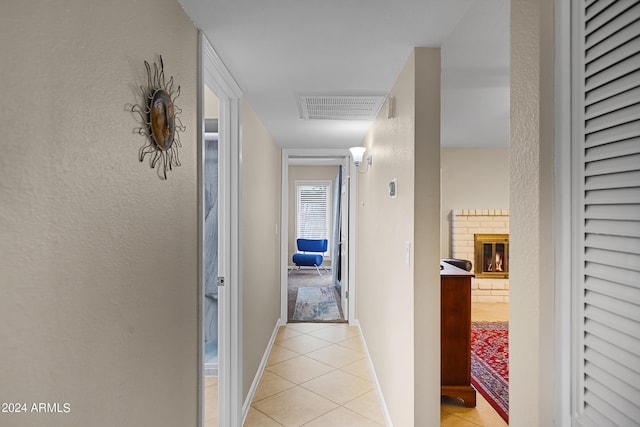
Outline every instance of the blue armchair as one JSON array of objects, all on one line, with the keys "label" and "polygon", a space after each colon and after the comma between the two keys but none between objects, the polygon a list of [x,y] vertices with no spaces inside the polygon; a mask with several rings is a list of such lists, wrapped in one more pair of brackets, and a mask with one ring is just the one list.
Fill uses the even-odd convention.
[{"label": "blue armchair", "polygon": [[328,270],[322,265],[325,251],[326,253],[328,246],[328,239],[297,239],[297,247],[299,252],[293,255],[293,261],[295,265],[289,272],[290,275],[294,270],[298,270],[303,266],[314,266],[320,276],[321,274],[319,267],[321,267],[328,272]]}]

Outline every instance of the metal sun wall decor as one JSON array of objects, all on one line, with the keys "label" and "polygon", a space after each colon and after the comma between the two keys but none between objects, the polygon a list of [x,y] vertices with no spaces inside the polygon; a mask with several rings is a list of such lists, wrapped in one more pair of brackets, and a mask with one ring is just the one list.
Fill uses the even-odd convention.
[{"label": "metal sun wall decor", "polygon": [[175,100],[180,96],[180,85],[174,90],[173,76],[166,82],[165,77],[162,56],[159,56],[159,65],[154,62],[153,67],[146,61],[144,62],[147,72],[147,86],[139,86],[143,99],[143,104],[137,104],[132,107],[131,111],[138,114],[142,126],[135,129],[139,134],[145,136],[146,142],[139,150],[139,159],[140,163],[149,154],[149,163],[151,168],[158,166],[157,172],[160,179],[167,179],[167,170],[181,165],[178,154],[178,148],[182,147],[179,137],[179,132],[184,132],[186,128],[178,117],[182,110],[175,105]]}]

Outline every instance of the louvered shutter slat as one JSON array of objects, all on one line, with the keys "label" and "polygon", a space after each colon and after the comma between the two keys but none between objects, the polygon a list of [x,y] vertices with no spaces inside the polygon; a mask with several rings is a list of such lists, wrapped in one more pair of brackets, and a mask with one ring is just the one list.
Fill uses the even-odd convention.
[{"label": "louvered shutter slat", "polygon": [[633,89],[640,85],[640,71],[636,71],[625,75],[614,81],[596,88],[592,88],[586,95],[585,100],[585,106],[588,107],[611,97]]},{"label": "louvered shutter slat", "polygon": [[600,175],[587,178],[585,184],[585,190],[611,189],[626,188],[631,188],[635,186],[632,182],[636,181],[640,181],[640,171],[632,171],[628,172],[624,172],[614,174]]},{"label": "louvered shutter slat", "polygon": [[631,24],[612,34],[591,48],[587,50],[585,57],[587,62],[594,60],[613,50],[618,46],[631,42],[638,35],[640,24],[640,20],[631,23]]},{"label": "louvered shutter slat", "polygon": [[[640,364],[640,358],[636,355],[609,342],[599,338],[595,335],[589,335],[585,340],[586,349],[584,355],[588,354],[591,350],[607,356],[604,365],[611,361],[615,362],[611,365],[619,365],[633,372],[635,376],[628,377],[630,380],[638,377],[637,369],[633,369]],[[632,384],[636,384],[634,381]]]},{"label": "louvered shutter slat", "polygon": [[606,384],[609,396],[615,400],[625,416],[630,419],[640,420],[640,407],[628,401],[625,397],[631,395],[633,395],[636,389],[609,372],[602,369],[595,363],[589,363],[588,358],[585,367],[585,371],[587,375],[602,384]]},{"label": "louvered shutter slat", "polygon": [[[586,89],[590,90],[614,81],[619,78],[636,70],[640,67],[640,54],[636,54],[625,60],[612,65],[603,72],[591,75],[586,80]],[[590,70],[588,66],[586,70]]]},{"label": "louvered shutter slat", "polygon": [[592,133],[607,129],[612,128],[626,123],[635,122],[640,129],[640,104],[635,104],[630,106],[613,111],[608,114],[599,116],[593,119],[587,120],[586,127],[586,133]]},{"label": "louvered shutter slat", "polygon": [[621,220],[636,221],[640,220],[640,205],[622,205],[618,206],[598,205],[593,205],[585,207],[585,219],[602,219]]},{"label": "louvered shutter slat", "polygon": [[595,18],[587,21],[585,31],[586,35],[585,44],[585,52],[594,46],[612,37],[619,31],[640,18],[640,6],[635,0],[620,0],[612,3],[611,7],[606,8],[603,12],[598,14]]},{"label": "louvered shutter slat", "polygon": [[[634,138],[610,144],[595,147],[587,149],[585,159],[587,163],[600,160],[609,159],[636,154],[640,154],[640,137]],[[639,182],[632,175],[629,179],[630,184]]]},{"label": "louvered shutter slat", "polygon": [[640,375],[636,372],[621,364],[616,360],[608,356],[607,353],[602,353],[591,348],[589,348],[585,353],[585,360],[587,360],[594,364],[599,366],[608,364],[610,367],[610,371],[618,380],[630,385],[640,384]]},{"label": "louvered shutter slat", "polygon": [[[636,354],[640,354],[640,338],[638,334],[637,328],[634,328],[634,322],[624,317],[611,312],[590,305],[585,315],[585,332],[613,345],[616,351],[610,356],[624,361],[625,353]],[[637,366],[627,365],[629,368],[637,370]],[[588,346],[589,342],[586,338],[584,343]],[[630,361],[634,358],[626,357]],[[619,324],[614,323],[619,321]]]},{"label": "louvered shutter slat", "polygon": [[593,162],[587,162],[585,166],[585,173],[587,177],[597,175],[615,173],[630,171],[638,171],[640,164],[640,154],[635,154],[633,155],[625,156],[611,159],[607,159]]},{"label": "louvered shutter slat", "polygon": [[592,19],[606,8],[612,4],[617,0],[607,0],[605,1],[602,0],[598,1],[594,1],[592,5],[587,5],[585,17],[587,21]]},{"label": "louvered shutter slat", "polygon": [[587,204],[632,204],[640,199],[640,188],[636,187],[634,188],[628,188],[606,189],[588,191],[586,195]]},{"label": "louvered shutter slat", "polygon": [[608,51],[599,57],[589,62],[589,66],[587,68],[587,77],[595,76],[595,75],[604,71],[613,64],[621,63],[627,59],[631,61],[636,61],[640,58],[636,55],[638,51],[638,46],[640,43],[640,39],[635,38],[622,45],[617,46],[615,49]]},{"label": "louvered shutter slat", "polygon": [[601,101],[587,107],[585,118],[589,120],[621,109],[627,107],[631,106],[640,102],[640,86],[620,93]]},{"label": "louvered shutter slat", "polygon": [[601,0],[586,0],[585,3],[586,8],[590,7],[591,5],[600,1]]},{"label": "louvered shutter slat", "polygon": [[628,286],[632,286],[640,288],[640,272],[622,269],[612,266],[592,263],[585,267],[585,275],[588,276],[584,283],[586,283],[590,277],[598,278],[608,280]]},{"label": "louvered shutter slat", "polygon": [[640,223],[632,221],[620,221],[598,220],[590,220],[586,222],[585,231],[591,234],[603,234],[625,236],[640,237]]},{"label": "louvered shutter slat", "polygon": [[596,411],[595,407],[590,406],[585,409],[584,417],[591,421],[586,425],[593,427],[607,426],[611,424],[611,421],[607,419],[600,413]]},{"label": "louvered shutter slat", "polygon": [[[636,322],[640,322],[640,313],[637,309],[637,305],[632,301],[626,301],[618,298],[614,298],[602,293],[587,290],[585,297],[585,302],[588,304],[606,311],[610,311],[618,315]],[[631,288],[629,293],[633,294],[633,290]]]},{"label": "louvered shutter slat", "polygon": [[585,282],[585,290],[611,296],[623,301],[627,301],[633,305],[640,305],[640,288],[617,283],[593,277],[589,277]]},{"label": "louvered shutter slat", "polygon": [[586,247],[585,250],[585,262],[592,262],[614,266],[631,270],[636,270],[638,265],[640,265],[640,256],[636,255],[592,248]]},{"label": "louvered shutter slat", "polygon": [[585,239],[585,247],[592,248],[602,249],[616,252],[616,255],[623,253],[640,255],[640,247],[637,243],[637,239],[631,236],[616,236],[588,233]]},{"label": "louvered shutter slat", "polygon": [[585,147],[589,148],[605,144],[608,144],[633,138],[640,136],[640,123],[636,122],[629,123],[626,123],[620,126],[606,129],[601,131],[586,135]]},{"label": "louvered shutter slat", "polygon": [[609,388],[597,381],[592,376],[586,376],[585,385],[588,391],[585,395],[585,401],[589,403],[609,421],[609,422],[600,425],[605,426],[633,426],[638,424],[631,418],[624,411],[629,407],[629,403],[623,399]]}]

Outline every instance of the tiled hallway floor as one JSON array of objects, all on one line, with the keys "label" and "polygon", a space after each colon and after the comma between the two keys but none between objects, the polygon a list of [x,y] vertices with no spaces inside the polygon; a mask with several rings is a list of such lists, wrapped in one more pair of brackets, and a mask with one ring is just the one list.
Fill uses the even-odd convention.
[{"label": "tiled hallway floor", "polygon": [[205,427],[218,427],[218,376],[206,376],[205,379],[205,397],[204,395],[205,403]]},{"label": "tiled hallway floor", "polygon": [[290,323],[280,329],[244,425],[245,427],[296,426],[347,426],[352,427],[385,425],[384,420],[365,357],[357,328],[347,324],[329,323]]},{"label": "tiled hallway floor", "polygon": [[[362,347],[357,328],[343,324],[291,323],[280,328],[261,381],[258,387],[244,426],[249,427],[294,426],[341,427],[376,426],[385,425],[383,416]],[[460,400],[441,398],[441,426],[452,427],[500,427],[508,425],[478,392],[476,408],[466,408]],[[472,321],[508,321],[509,305],[502,303],[472,303]]]}]

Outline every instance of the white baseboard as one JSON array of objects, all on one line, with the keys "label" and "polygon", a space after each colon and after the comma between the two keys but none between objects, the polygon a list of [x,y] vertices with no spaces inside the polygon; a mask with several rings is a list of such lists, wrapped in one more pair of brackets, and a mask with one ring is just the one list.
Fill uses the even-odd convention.
[{"label": "white baseboard", "polygon": [[263,356],[246,398],[242,408],[242,419],[244,424],[252,403],[255,394],[263,374],[268,359],[279,329],[284,324],[281,319],[278,319],[274,328],[273,332]]},{"label": "white baseboard", "polygon": [[374,383],[375,388],[376,392],[383,414],[385,421],[386,427],[393,427],[392,421],[381,389],[368,349],[367,345],[358,320],[356,319],[349,322],[352,326],[357,326],[360,336],[367,361],[371,377]]}]

